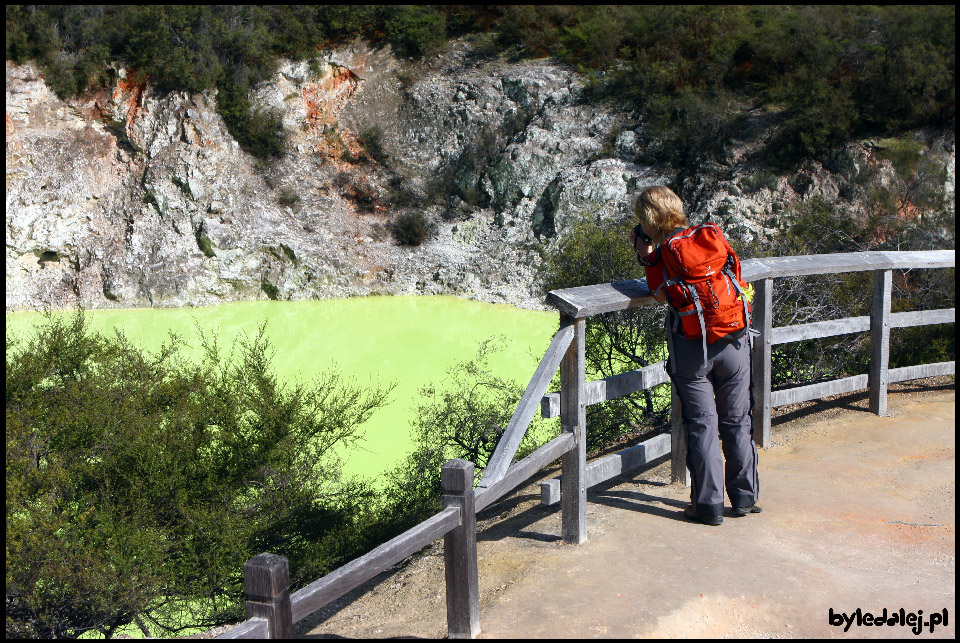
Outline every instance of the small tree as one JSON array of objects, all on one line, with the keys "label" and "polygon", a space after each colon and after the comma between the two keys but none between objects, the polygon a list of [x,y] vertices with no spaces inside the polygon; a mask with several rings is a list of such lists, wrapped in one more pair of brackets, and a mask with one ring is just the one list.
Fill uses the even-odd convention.
[{"label": "small tree", "polygon": [[[630,216],[618,221],[598,220],[589,216],[584,216],[574,222],[561,239],[555,251],[546,256],[543,266],[544,290],[550,290],[641,278],[645,275],[629,243],[629,231],[633,224]],[[604,378],[653,364],[665,359],[664,310],[662,306],[647,306],[589,317],[586,321],[586,365],[590,376]],[[597,448],[642,425],[661,424],[670,400],[659,391],[648,390],[588,408],[588,449]]]},{"label": "small tree", "polygon": [[6,374],[7,467],[6,632],[8,637],[75,637],[93,629],[109,635],[135,619],[172,634],[188,627],[209,627],[242,618],[242,569],[245,561],[264,550],[289,557],[294,584],[312,580],[352,557],[353,529],[366,518],[362,505],[371,493],[361,484],[342,480],[335,448],[359,441],[358,427],[385,401],[385,390],[362,391],[342,383],[331,373],[309,385],[281,386],[269,365],[271,354],[263,329],[225,357],[212,339],[203,337],[204,359],[198,366],[179,358],[180,341],[173,338],[156,354],[147,354],[119,335],[111,338],[89,332],[81,312],[68,321],[53,316],[25,343],[7,339]]}]

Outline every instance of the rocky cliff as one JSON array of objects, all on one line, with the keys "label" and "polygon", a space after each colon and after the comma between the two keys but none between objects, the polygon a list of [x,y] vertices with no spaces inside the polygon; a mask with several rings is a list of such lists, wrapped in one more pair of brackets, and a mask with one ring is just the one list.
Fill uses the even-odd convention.
[{"label": "rocky cliff", "polygon": [[[48,89],[35,66],[6,62],[6,129],[7,187],[6,310],[70,307],[198,306],[251,298],[306,299],[372,294],[444,293],[530,307],[543,305],[535,268],[576,216],[623,217],[638,190],[673,179],[674,169],[643,164],[643,125],[629,113],[583,101],[582,83],[574,72],[547,61],[514,63],[477,56],[467,41],[458,41],[427,60],[413,62],[358,42],[299,63],[286,63],[252,97],[256,105],[282,113],[288,151],[277,163],[262,163],[238,148],[217,112],[215,94],[159,94],[132,70],[118,69],[115,85],[63,102]],[[856,180],[869,165],[877,181],[891,180],[892,165],[876,156],[868,142],[850,145],[831,169],[810,163],[788,176],[775,176],[750,160],[771,133],[763,114],[757,114],[742,136],[733,164],[709,168],[683,186],[695,222],[709,214],[734,236],[746,239],[767,235],[789,203],[818,196],[853,207],[864,189]],[[397,245],[389,231],[390,221],[402,211],[424,211],[434,231],[428,242],[416,247]],[[947,191],[953,203],[954,143],[932,136],[926,146],[947,168]]]}]

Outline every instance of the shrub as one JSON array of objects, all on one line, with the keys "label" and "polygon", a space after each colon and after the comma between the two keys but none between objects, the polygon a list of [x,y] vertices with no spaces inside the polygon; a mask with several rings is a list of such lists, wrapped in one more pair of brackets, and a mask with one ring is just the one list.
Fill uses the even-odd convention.
[{"label": "shrub", "polygon": [[359,426],[385,401],[386,391],[353,389],[331,372],[309,385],[281,386],[270,366],[271,351],[261,328],[257,337],[241,339],[237,350],[225,355],[212,338],[201,336],[203,359],[196,365],[181,358],[182,343],[173,337],[154,355],[132,346],[120,333],[111,338],[88,331],[82,312],[71,318],[51,317],[27,340],[7,338],[6,368],[7,484],[6,633],[8,637],[75,637],[92,630],[110,635],[136,618],[159,632],[175,633],[186,627],[209,627],[243,618],[242,564],[265,550],[289,557],[294,585],[316,579],[358,553],[355,527],[368,519],[364,503],[370,492],[356,483],[342,481],[334,449],[356,443]]},{"label": "shrub", "polygon": [[[895,250],[941,249],[955,246],[955,215],[951,209],[930,209],[922,216],[910,219],[902,215],[896,201],[876,194],[864,217],[841,211],[831,204],[815,199],[802,203],[785,214],[786,224],[763,252],[770,257],[888,249]],[[788,325],[871,314],[874,277],[869,273],[844,273],[777,279],[774,291],[774,326]],[[773,386],[780,386],[813,382],[869,372],[870,358],[869,333],[862,333],[786,344],[773,348]],[[893,310],[921,310],[952,307],[955,296],[954,269],[932,269],[894,272]],[[891,336],[891,367],[954,359],[955,345],[952,329],[942,325],[895,330]]]},{"label": "shrub", "polygon": [[[414,430],[415,446],[412,452],[387,475],[388,484],[381,496],[377,540],[384,541],[398,534],[440,510],[442,491],[440,480],[441,467],[450,458],[470,459],[476,466],[475,473],[478,479],[493,453],[525,388],[517,383],[504,381],[493,373],[488,359],[502,348],[502,341],[496,337],[480,344],[475,358],[452,366],[441,383],[428,386],[420,391],[422,401],[418,408]],[[534,418],[518,449],[516,458],[524,457],[558,434],[559,422]]]},{"label": "shrub", "polygon": [[277,197],[278,205],[290,207],[294,206],[299,202],[301,198],[298,192],[293,187],[286,187],[281,189]]},{"label": "shrub", "polygon": [[219,111],[223,118],[224,122],[231,134],[243,150],[262,160],[276,159],[283,155],[285,147],[285,135],[280,114],[276,110],[254,109],[249,100],[245,86],[223,80],[217,98]]},{"label": "shrub", "polygon": [[271,300],[279,300],[279,289],[274,285],[268,281],[264,277],[261,281],[261,289],[267,296]]},{"label": "shrub", "polygon": [[378,126],[369,126],[361,129],[358,135],[358,141],[369,156],[377,162],[383,165],[387,165],[389,158],[382,145],[383,130]]},{"label": "shrub", "polygon": [[390,230],[393,237],[396,242],[401,245],[418,246],[424,243],[430,236],[430,227],[428,218],[423,212],[419,211],[400,213],[390,224]]},{"label": "shrub", "polygon": [[428,7],[416,5],[395,5],[392,9],[392,15],[386,21],[384,25],[388,41],[398,50],[411,56],[420,56],[436,50],[446,39],[446,18],[444,13],[435,11]]}]

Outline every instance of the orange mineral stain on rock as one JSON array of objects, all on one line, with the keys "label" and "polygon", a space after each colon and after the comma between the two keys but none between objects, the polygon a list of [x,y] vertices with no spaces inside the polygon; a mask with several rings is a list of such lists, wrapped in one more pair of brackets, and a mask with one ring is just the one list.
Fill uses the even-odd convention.
[{"label": "orange mineral stain on rock", "polygon": [[125,104],[127,108],[126,119],[126,127],[130,129],[142,105],[144,89],[147,83],[138,81],[136,72],[128,72],[127,77],[118,79],[116,88],[113,93],[112,100],[118,104]]}]

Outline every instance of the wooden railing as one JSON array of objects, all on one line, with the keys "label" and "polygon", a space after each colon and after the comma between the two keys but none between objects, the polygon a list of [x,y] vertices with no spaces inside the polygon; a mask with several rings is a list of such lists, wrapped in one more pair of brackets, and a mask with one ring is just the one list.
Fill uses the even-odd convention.
[{"label": "wooden railing", "polygon": [[[271,554],[260,554],[246,563],[244,570],[247,620],[218,638],[285,638],[293,636],[293,624],[443,536],[448,632],[450,638],[474,638],[480,631],[475,515],[560,457],[563,475],[541,484],[542,503],[562,503],[562,536],[566,543],[579,544],[587,539],[586,489],[672,454],[674,480],[689,483],[677,396],[673,393],[671,435],[664,434],[590,463],[586,462],[585,407],[669,382],[663,362],[624,374],[592,382],[585,382],[585,320],[588,316],[655,303],[644,279],[553,291],[547,300],[561,311],[560,327],[536,370],[475,489],[473,463],[451,459],[442,469],[442,511],[379,547],[290,595],[288,560]],[[760,447],[770,446],[770,408],[869,387],[871,411],[884,416],[888,383],[955,373],[955,361],[888,369],[890,327],[955,322],[955,308],[891,314],[892,269],[955,267],[955,250],[912,252],[872,252],[743,260],[743,279],[755,284],[754,327],[761,333],[754,345],[752,369],[755,384],[754,437]],[[867,316],[778,328],[772,328],[773,279],[780,277],[874,270],[873,314]],[[771,347],[777,344],[869,330],[873,336],[870,373],[818,384],[771,392]],[[561,435],[522,460],[511,463],[538,407],[544,417],[561,417]],[[547,390],[558,366],[561,374],[561,391],[548,394]]]}]

